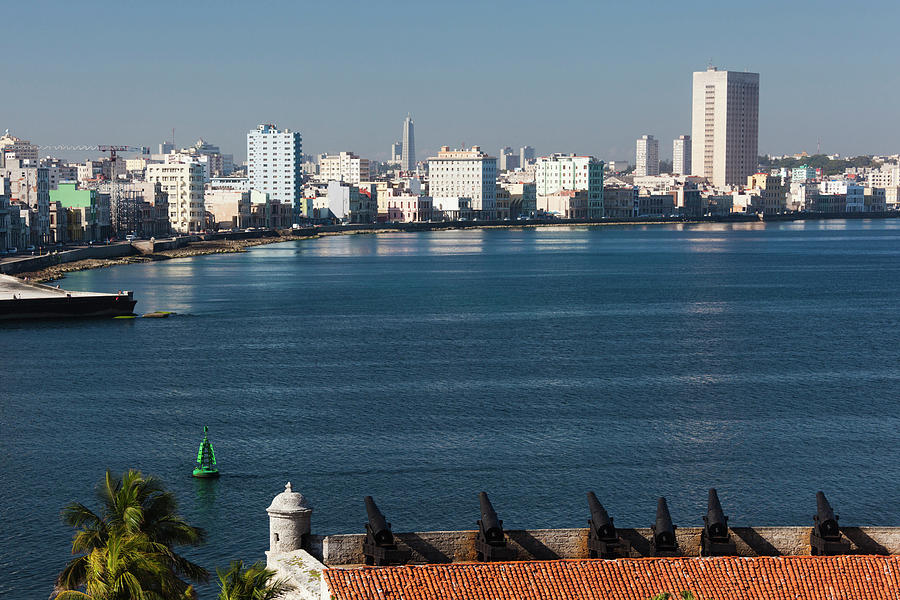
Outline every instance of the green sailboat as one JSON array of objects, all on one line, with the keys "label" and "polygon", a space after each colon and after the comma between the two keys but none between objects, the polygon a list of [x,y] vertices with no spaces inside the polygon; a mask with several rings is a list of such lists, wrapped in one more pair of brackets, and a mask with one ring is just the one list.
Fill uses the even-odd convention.
[{"label": "green sailboat", "polygon": [[193,477],[202,478],[214,478],[220,476],[216,465],[216,460],[212,444],[208,439],[208,427],[204,425],[204,435],[199,447],[197,458],[197,467],[193,471]]}]

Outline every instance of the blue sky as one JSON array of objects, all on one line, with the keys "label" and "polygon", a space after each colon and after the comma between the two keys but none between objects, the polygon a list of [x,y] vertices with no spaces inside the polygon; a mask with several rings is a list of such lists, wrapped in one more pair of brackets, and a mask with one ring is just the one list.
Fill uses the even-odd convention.
[{"label": "blue sky", "polygon": [[814,151],[819,137],[823,153],[894,153],[900,151],[900,117],[896,108],[900,84],[899,2],[874,1],[858,6],[835,2],[594,2],[567,0],[551,2],[365,2],[325,0],[318,2],[20,2],[4,4],[4,89],[0,126],[41,145],[118,144],[155,146],[175,129],[176,143],[183,146],[201,137],[244,159],[246,131],[262,121],[302,131],[307,153],[350,150],[372,158],[386,159],[390,143],[399,139],[404,115],[410,111],[415,121],[419,159],[443,145],[479,144],[495,155],[501,146],[533,145],[539,153],[568,151],[633,161],[634,139],[647,132],[661,138],[661,158],[671,158],[671,138],[690,131],[691,71],[704,69],[710,60],[721,68],[761,73],[760,152],[776,153]]}]

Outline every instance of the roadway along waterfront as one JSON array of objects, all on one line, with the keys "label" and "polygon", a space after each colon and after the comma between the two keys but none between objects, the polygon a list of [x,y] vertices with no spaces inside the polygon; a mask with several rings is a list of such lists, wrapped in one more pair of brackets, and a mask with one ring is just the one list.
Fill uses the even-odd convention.
[{"label": "roadway along waterfront", "polygon": [[[0,596],[44,600],[69,553],[71,532],[58,521],[59,510],[70,500],[88,501],[104,469],[135,467],[160,476],[177,493],[185,517],[210,531],[210,544],[188,554],[210,569],[234,559],[261,560],[269,537],[265,508],[288,479],[310,499],[315,533],[362,532],[365,515],[362,496],[372,494],[397,531],[475,528],[478,492],[485,489],[507,528],[582,527],[587,520],[585,492],[593,489],[620,527],[649,527],[659,495],[666,495],[676,525],[700,525],[709,486],[715,486],[733,525],[811,525],[816,490],[823,489],[846,525],[900,526],[896,481],[900,480],[898,307],[900,303],[900,219],[881,220],[464,230],[334,237],[261,246],[239,253],[153,262],[68,274],[62,287],[75,290],[134,290],[138,312],[175,311],[173,318],[0,324],[5,367],[0,399],[0,501],[2,516]],[[222,475],[218,481],[197,481],[190,476],[203,426],[208,424]]]}]

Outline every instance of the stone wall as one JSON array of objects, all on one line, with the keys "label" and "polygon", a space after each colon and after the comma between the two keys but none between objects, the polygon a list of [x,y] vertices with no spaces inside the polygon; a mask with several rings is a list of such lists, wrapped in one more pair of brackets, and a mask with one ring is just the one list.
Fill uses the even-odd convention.
[{"label": "stone wall", "polygon": [[132,246],[141,254],[152,254],[159,251],[172,250],[184,247],[193,242],[197,242],[201,240],[200,236],[193,235],[189,236],[182,236],[169,239],[155,240],[137,240],[132,242]]},{"label": "stone wall", "polygon": [[318,559],[303,550],[296,550],[288,553],[280,553],[266,552],[267,558],[267,568],[275,571],[277,579],[285,580],[289,587],[288,591],[279,598],[283,600],[325,600],[329,598],[322,571],[326,568]]},{"label": "stone wall", "polygon": [[0,263],[0,273],[13,275],[19,273],[25,273],[35,271],[60,264],[89,259],[113,258],[132,255],[136,252],[131,245],[126,243],[118,243],[116,244],[91,246],[54,253],[8,261]]},{"label": "stone wall", "polygon": [[[546,560],[572,558],[588,558],[588,529],[508,530],[506,534],[509,545],[516,553],[516,560]],[[411,563],[442,563],[476,561],[475,543],[476,531],[436,531],[415,533],[395,533],[399,547],[412,551]],[[812,527],[736,527],[730,529],[739,556],[810,555],[809,537]],[[364,563],[362,551],[363,533],[325,536],[310,536],[309,551],[328,566],[352,565]],[[851,542],[851,553],[900,555],[900,527],[841,527],[845,540]],[[643,529],[618,529],[619,535],[631,543],[634,557],[650,556],[651,530]],[[701,527],[685,527],[675,530],[681,556],[699,556]]]}]

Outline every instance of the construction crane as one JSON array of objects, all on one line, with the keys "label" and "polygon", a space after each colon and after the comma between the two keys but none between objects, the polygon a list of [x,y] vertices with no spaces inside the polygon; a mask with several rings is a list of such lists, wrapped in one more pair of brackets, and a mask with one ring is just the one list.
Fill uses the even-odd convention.
[{"label": "construction crane", "polygon": [[143,155],[149,155],[150,153],[149,147],[139,147],[119,145],[99,145],[97,149],[101,152],[109,152],[111,162],[115,162],[117,156],[117,152],[138,152]]}]

